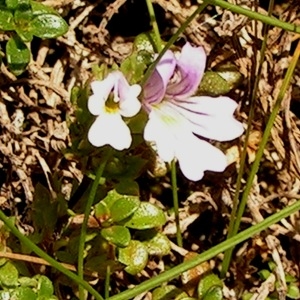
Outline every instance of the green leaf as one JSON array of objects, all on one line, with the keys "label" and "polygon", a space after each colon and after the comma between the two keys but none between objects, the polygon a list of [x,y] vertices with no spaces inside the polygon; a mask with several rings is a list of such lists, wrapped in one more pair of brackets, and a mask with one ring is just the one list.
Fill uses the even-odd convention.
[{"label": "green leaf", "polygon": [[226,94],[231,90],[230,86],[225,79],[220,76],[217,72],[211,71],[206,71],[201,81],[199,89],[199,92],[208,96],[217,96],[221,95]]},{"label": "green leaf", "polygon": [[35,17],[33,19],[30,23],[30,32],[35,36],[42,38],[55,38],[60,36],[64,34],[68,31],[68,26],[64,19],[61,17],[57,15],[53,14],[43,14]]},{"label": "green leaf", "polygon": [[187,293],[183,291],[175,286],[171,285],[167,285],[167,286],[157,288],[153,291],[152,296],[152,300],[182,300],[187,298],[188,297]]},{"label": "green leaf", "polygon": [[15,28],[15,26],[12,12],[8,9],[6,7],[0,6],[0,30],[8,31],[16,29]]},{"label": "green leaf", "polygon": [[28,29],[23,30],[23,28],[27,28],[24,26],[24,27],[17,25],[19,26],[15,28],[15,30],[18,35],[22,40],[22,41],[27,42],[31,42],[33,38],[33,36],[30,31],[26,30]]},{"label": "green leaf", "polygon": [[143,243],[147,248],[149,255],[153,255],[162,256],[167,255],[170,253],[171,249],[171,245],[169,240],[164,234],[157,232],[151,239],[144,241],[143,242]]},{"label": "green leaf", "polygon": [[34,16],[36,16],[46,14],[51,14],[58,15],[58,13],[51,7],[45,5],[41,3],[35,1],[31,1],[31,8]]},{"label": "green leaf", "polygon": [[33,17],[31,7],[29,3],[25,3],[21,2],[23,3],[19,3],[15,11],[14,16],[15,25],[15,29],[20,38],[25,42],[29,42],[33,39],[33,35],[30,31],[30,22]]},{"label": "green leaf", "polygon": [[147,263],[148,259],[148,253],[146,248],[141,242],[133,240],[131,240],[128,247],[119,249],[119,253],[118,260],[122,263],[126,265],[125,270],[128,274],[135,275],[140,272],[144,269]]},{"label": "green leaf", "polygon": [[32,218],[35,230],[38,233],[42,233],[44,238],[52,235],[57,221],[58,213],[58,202],[52,198],[50,191],[45,187],[39,183],[35,187],[35,193],[33,202],[32,207]]},{"label": "green leaf", "polygon": [[19,0],[5,0],[5,3],[8,9],[13,10],[15,10],[17,7],[19,3]]},{"label": "green leaf", "polygon": [[247,292],[246,293],[242,295],[242,300],[250,300],[252,298],[253,294],[254,293]]},{"label": "green leaf", "polygon": [[139,207],[134,213],[130,219],[125,222],[124,226],[135,229],[148,229],[152,228],[159,227],[165,224],[166,220],[164,213],[161,209],[154,205],[150,203],[146,202],[141,202],[140,206]]},{"label": "green leaf", "polygon": [[198,92],[205,95],[212,96],[219,96],[227,93],[238,86],[239,86],[242,81],[243,77],[242,75],[234,65],[228,64],[221,66],[215,71],[207,71],[202,78]]},{"label": "green leaf", "polygon": [[285,274],[285,281],[286,283],[297,282],[297,278],[296,278],[293,276],[289,274]]},{"label": "green leaf", "polygon": [[38,281],[37,288],[38,292],[38,296],[41,297],[46,297],[50,298],[50,296],[52,296],[54,292],[54,290],[52,282],[51,283],[50,279],[43,275],[38,275],[34,276]]},{"label": "green leaf", "polygon": [[119,222],[127,218],[131,215],[139,208],[140,202],[139,198],[136,196],[121,196],[123,197],[114,202],[110,209],[111,215],[113,222]]},{"label": "green leaf", "polygon": [[148,116],[146,112],[143,110],[141,110],[138,114],[130,118],[129,124],[128,125],[132,134],[137,134],[142,135],[143,132],[146,124],[148,120]]},{"label": "green leaf", "polygon": [[116,179],[119,181],[132,179],[132,180],[136,178],[141,174],[145,167],[148,161],[139,156],[129,156],[125,157],[120,155],[120,157],[115,157],[108,162],[107,167],[105,171],[105,176],[108,178]]},{"label": "green leaf", "polygon": [[271,274],[269,270],[263,269],[264,270],[260,270],[258,273],[260,277],[264,280],[266,280],[270,275]]},{"label": "green leaf", "polygon": [[227,63],[217,67],[215,71],[226,81],[230,90],[231,90],[239,86],[243,80],[243,76],[242,75],[239,71],[237,67],[231,63]]},{"label": "green leaf", "polygon": [[0,299],[2,300],[11,299],[10,296],[10,295],[9,291],[0,291]]},{"label": "green leaf", "polygon": [[222,290],[223,284],[221,279],[216,275],[212,273],[205,276],[205,277],[201,279],[198,285],[198,295],[199,299],[208,300],[221,300],[223,299]]},{"label": "green leaf", "polygon": [[133,48],[134,46],[134,52],[140,52],[144,51],[153,54],[157,52],[159,52],[155,50],[155,45],[157,44],[156,35],[152,32],[145,32],[147,33],[142,33],[135,37]]},{"label": "green leaf", "polygon": [[114,189],[110,191],[109,191],[106,197],[102,200],[101,201],[101,202],[105,203],[109,210],[110,210],[110,209],[115,202],[121,198],[122,198],[122,195],[118,193],[117,193],[115,189]]},{"label": "green leaf", "polygon": [[110,211],[106,204],[102,201],[100,201],[100,202],[96,204],[94,208],[94,212],[95,216],[99,222],[100,222],[102,226],[109,226],[111,225],[110,218]]},{"label": "green leaf", "polygon": [[113,226],[107,228],[103,228],[101,231],[101,234],[103,238],[112,243],[118,247],[126,247],[128,246],[131,239],[131,236],[129,230],[125,227],[117,225],[113,225]]},{"label": "green leaf", "polygon": [[37,300],[37,295],[28,287],[18,287],[11,293],[11,297],[10,300]]},{"label": "green leaf", "polygon": [[35,287],[37,284],[37,282],[35,278],[33,277],[20,277],[18,280],[18,282],[21,286],[26,287]]},{"label": "green leaf", "polygon": [[124,163],[121,158],[116,157],[112,157],[107,163],[106,168],[106,172],[107,172],[113,176],[122,174],[126,169],[126,167]]},{"label": "green leaf", "polygon": [[277,266],[275,262],[273,261],[269,261],[268,264],[270,270],[273,271],[275,270]]},{"label": "green leaf", "polygon": [[111,259],[110,260],[107,256],[108,252],[104,255],[98,256],[94,256],[90,258],[88,257],[84,266],[87,270],[98,272],[99,276],[101,279],[105,278],[108,266],[112,274],[113,272],[124,270],[123,269],[123,267],[121,263],[115,260]]},{"label": "green leaf", "polygon": [[130,83],[132,84],[140,82],[147,67],[140,55],[136,54],[137,53],[133,53],[123,61],[121,65],[120,69],[124,75],[125,73],[127,78],[130,78]]},{"label": "green leaf", "polygon": [[2,286],[12,287],[16,287],[18,284],[18,276],[19,276],[17,268],[9,261],[7,261],[0,269],[0,282]]},{"label": "green leaf", "polygon": [[119,182],[119,183],[115,185],[115,188],[117,192],[123,195],[128,195],[139,196],[139,186],[137,182],[131,179],[127,179],[129,180],[123,180]]},{"label": "green leaf", "polygon": [[295,284],[292,284],[288,285],[288,287],[287,296],[292,299],[300,299],[300,292],[299,287]]},{"label": "green leaf", "polygon": [[6,45],[6,54],[8,65],[10,69],[14,74],[18,76],[24,72],[26,67],[30,61],[30,52],[29,50],[22,40],[16,35],[15,35],[9,39]]},{"label": "green leaf", "polygon": [[204,294],[203,300],[221,300],[223,299],[223,295],[222,288],[218,286],[214,286],[210,288],[205,295]]},{"label": "green leaf", "polygon": [[37,300],[58,300],[58,298],[57,297],[52,295],[53,296],[39,296],[38,295]]}]

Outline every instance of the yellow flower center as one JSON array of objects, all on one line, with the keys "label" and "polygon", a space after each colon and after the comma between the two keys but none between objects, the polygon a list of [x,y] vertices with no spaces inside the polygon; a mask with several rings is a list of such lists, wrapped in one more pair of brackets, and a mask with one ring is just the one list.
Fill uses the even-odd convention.
[{"label": "yellow flower center", "polygon": [[116,113],[119,109],[119,100],[115,93],[111,93],[108,98],[105,104],[105,109],[107,113]]}]

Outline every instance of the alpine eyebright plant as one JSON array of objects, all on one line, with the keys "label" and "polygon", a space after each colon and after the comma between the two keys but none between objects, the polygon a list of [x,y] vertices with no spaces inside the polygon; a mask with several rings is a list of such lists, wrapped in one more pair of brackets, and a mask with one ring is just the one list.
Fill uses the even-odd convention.
[{"label": "alpine eyebright plant", "polygon": [[103,81],[95,81],[91,83],[91,87],[93,94],[89,97],[88,104],[88,108],[91,113],[97,117],[88,132],[88,139],[92,145],[99,147],[107,144],[118,150],[123,150],[130,147],[132,140],[131,134],[129,129],[122,117],[133,117],[138,113],[141,107],[141,104],[137,97],[141,91],[141,87],[137,84],[132,85],[130,86],[123,74],[119,71],[112,71]]},{"label": "alpine eyebright plant", "polygon": [[178,58],[169,49],[159,62],[154,71],[145,84],[143,92],[143,107],[148,113],[149,119],[145,127],[144,134],[145,140],[156,144],[158,154],[164,161],[169,162],[176,158],[183,173],[188,179],[196,181],[202,178],[205,170],[221,172],[227,167],[226,155],[204,139],[211,139],[219,141],[228,141],[238,137],[242,134],[243,130],[242,124],[235,119],[233,115],[237,105],[231,98],[221,96],[216,98],[205,96],[193,96],[197,90],[203,76],[206,62],[206,55],[202,47],[193,47],[186,42]]}]

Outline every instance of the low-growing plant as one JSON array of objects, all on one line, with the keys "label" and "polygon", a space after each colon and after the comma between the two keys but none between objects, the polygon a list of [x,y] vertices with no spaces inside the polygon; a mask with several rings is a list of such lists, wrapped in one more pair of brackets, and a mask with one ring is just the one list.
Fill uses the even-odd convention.
[{"label": "low-growing plant", "polygon": [[56,38],[66,33],[68,29],[68,25],[60,15],[53,9],[37,1],[25,0],[0,0],[0,30],[7,32],[9,38],[6,44],[5,51],[5,55],[8,66],[15,75],[19,75],[23,73],[31,59],[30,43],[33,39],[34,36],[44,39]]}]

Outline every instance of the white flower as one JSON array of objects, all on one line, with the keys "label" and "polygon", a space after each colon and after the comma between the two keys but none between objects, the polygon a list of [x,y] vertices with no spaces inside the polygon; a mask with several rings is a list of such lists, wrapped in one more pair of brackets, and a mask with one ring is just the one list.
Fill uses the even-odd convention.
[{"label": "white flower", "polygon": [[177,59],[172,51],[167,51],[157,65],[155,70],[146,83],[143,92],[143,106],[148,113],[149,118],[144,131],[144,140],[156,143],[158,155],[165,161],[169,162],[176,158],[184,175],[191,180],[200,180],[203,176],[205,170],[223,172],[227,165],[226,156],[218,149],[205,140],[197,136],[220,141],[227,141],[239,137],[244,131],[241,123],[234,119],[233,114],[237,106],[233,100],[227,97],[216,97],[192,96],[198,88],[204,72],[206,60],[206,56],[202,47],[192,47],[188,42],[182,49],[180,57]]},{"label": "white flower", "polygon": [[136,84],[130,86],[123,74],[119,71],[112,71],[103,81],[95,81],[91,83],[91,87],[93,94],[89,97],[88,104],[88,108],[91,113],[97,117],[88,132],[88,139],[93,146],[100,147],[107,144],[118,150],[126,149],[130,147],[132,140],[131,134],[129,128],[122,118],[122,117],[131,117],[137,114],[141,108],[141,104],[137,97],[141,91],[141,87]]}]

